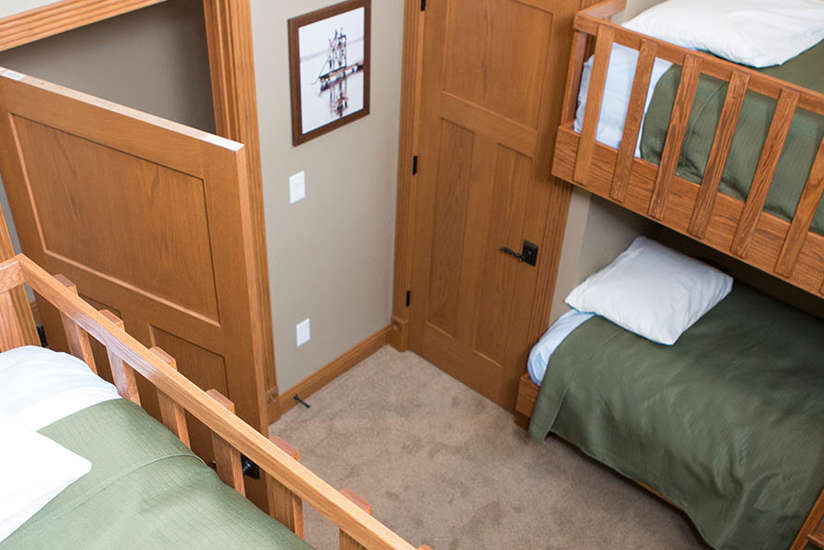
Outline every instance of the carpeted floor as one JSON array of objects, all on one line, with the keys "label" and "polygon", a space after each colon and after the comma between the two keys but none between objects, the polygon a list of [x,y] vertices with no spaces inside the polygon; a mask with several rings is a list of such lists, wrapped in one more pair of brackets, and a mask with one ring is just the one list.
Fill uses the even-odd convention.
[{"label": "carpeted floor", "polygon": [[[349,487],[372,503],[374,515],[414,545],[429,544],[434,550],[515,549],[705,549],[685,517],[645,492],[553,438],[540,445],[513,423],[512,416],[418,356],[386,347],[308,399],[312,408],[295,407],[269,429],[300,450],[303,462],[337,488]],[[337,531],[321,515],[306,507],[306,540],[320,550],[338,548]]]}]

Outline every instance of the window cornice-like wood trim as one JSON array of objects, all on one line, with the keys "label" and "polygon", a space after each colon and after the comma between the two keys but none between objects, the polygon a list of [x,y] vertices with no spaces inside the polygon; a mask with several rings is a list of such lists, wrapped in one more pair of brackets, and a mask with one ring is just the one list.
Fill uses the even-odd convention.
[{"label": "window cornice-like wood trim", "polygon": [[6,50],[126,13],[161,2],[166,0],[63,0],[58,2],[9,16],[0,19],[0,51]]}]

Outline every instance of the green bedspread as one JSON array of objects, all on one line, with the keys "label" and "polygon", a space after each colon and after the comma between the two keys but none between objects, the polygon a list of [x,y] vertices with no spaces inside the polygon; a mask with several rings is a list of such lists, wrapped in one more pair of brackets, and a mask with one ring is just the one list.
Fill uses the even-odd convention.
[{"label": "green bedspread", "polygon": [[[786,220],[792,219],[818,147],[824,135],[824,118],[799,109],[796,114],[765,206],[766,210]],[[744,200],[748,194],[776,104],[774,99],[748,92],[720,186],[722,193]],[[704,74],[700,79],[677,172],[680,177],[698,183],[702,179],[727,90],[727,84]],[[641,141],[641,157],[656,164],[660,162],[681,71],[680,66],[675,65],[658,81],[646,115]],[[760,72],[824,93],[824,41],[783,65],[764,69]],[[821,201],[811,229],[820,234],[824,234],[824,201]]]},{"label": "green bedspread", "polygon": [[530,426],[530,433],[541,442],[550,430],[564,437],[588,454],[626,476],[649,484],[685,511],[706,541],[717,549],[787,550],[824,484],[824,322],[737,284],[732,293],[683,335],[675,346],[656,345],[597,316],[577,328],[554,353],[543,381]]},{"label": "green bedspread", "polygon": [[22,549],[121,550],[138,549],[305,549],[311,548],[280,523],[263,513],[247,500],[220,481],[216,474],[161,425],[128,400],[115,400],[101,403],[74,414],[39,431],[43,434],[92,462],[92,470],[57,496],[1,544],[1,550]]}]

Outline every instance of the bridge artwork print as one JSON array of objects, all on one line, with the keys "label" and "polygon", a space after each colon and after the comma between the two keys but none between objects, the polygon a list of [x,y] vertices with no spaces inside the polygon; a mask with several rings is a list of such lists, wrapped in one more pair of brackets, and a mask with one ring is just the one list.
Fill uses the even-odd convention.
[{"label": "bridge artwork print", "polygon": [[369,72],[371,0],[350,0],[289,20],[293,140],[295,146],[367,115],[369,111]]}]

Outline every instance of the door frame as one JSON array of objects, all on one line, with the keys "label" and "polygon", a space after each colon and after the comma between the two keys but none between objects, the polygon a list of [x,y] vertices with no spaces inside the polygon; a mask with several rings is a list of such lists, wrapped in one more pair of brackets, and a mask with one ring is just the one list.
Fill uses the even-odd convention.
[{"label": "door frame", "polygon": [[[262,190],[262,179],[250,4],[248,0],[203,0],[204,19],[209,60],[212,98],[217,135],[243,143],[247,152],[249,184],[244,197],[243,229],[252,244],[252,264],[257,267],[249,282],[254,317],[258,319],[252,336],[254,352],[264,374],[266,412],[270,423],[279,419],[278,390],[275,363]],[[13,28],[15,33],[2,33],[9,38],[0,39],[0,51],[12,48],[165,1],[161,0],[125,0],[112,7],[112,3],[105,0],[63,0],[53,4],[0,19],[0,28]],[[0,259],[11,257],[14,253],[5,220],[0,220]],[[22,311],[28,304],[19,304]]]},{"label": "door frame", "polygon": [[[392,328],[389,340],[392,346],[401,351],[409,350],[410,310],[407,298],[409,291],[413,294],[412,281],[414,245],[417,176],[414,172],[418,164],[420,119],[422,98],[423,50],[426,20],[426,12],[420,0],[405,0],[404,39],[397,204],[396,209],[396,222]],[[571,185],[565,185],[556,198],[561,202],[548,210],[542,251],[537,263],[536,299],[530,312],[529,341],[536,342],[547,329],[559,267],[571,191]],[[581,7],[585,7],[598,0],[580,0]],[[548,164],[545,168],[548,174],[551,168]]]}]

